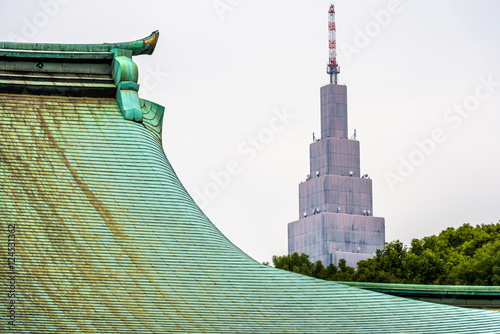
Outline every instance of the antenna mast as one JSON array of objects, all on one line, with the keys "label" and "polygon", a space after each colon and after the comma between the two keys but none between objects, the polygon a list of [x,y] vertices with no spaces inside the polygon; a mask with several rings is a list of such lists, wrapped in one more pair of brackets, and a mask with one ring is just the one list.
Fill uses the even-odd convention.
[{"label": "antenna mast", "polygon": [[332,3],[328,12],[329,14],[329,21],[328,25],[329,31],[329,61],[327,67],[327,72],[330,76],[330,84],[337,84],[337,77],[340,72],[340,68],[337,62],[336,55],[337,57],[336,48],[336,34],[335,11],[334,6]]}]

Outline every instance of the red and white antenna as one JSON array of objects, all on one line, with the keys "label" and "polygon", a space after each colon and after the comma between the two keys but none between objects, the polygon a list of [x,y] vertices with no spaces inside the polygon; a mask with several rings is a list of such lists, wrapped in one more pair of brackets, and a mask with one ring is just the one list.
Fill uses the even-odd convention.
[{"label": "red and white antenna", "polygon": [[327,67],[327,72],[330,76],[330,84],[337,84],[337,77],[340,72],[340,68],[338,65],[336,57],[337,57],[336,46],[336,34],[335,11],[334,6],[332,3],[328,12],[329,20],[328,24],[329,32],[329,61]]}]

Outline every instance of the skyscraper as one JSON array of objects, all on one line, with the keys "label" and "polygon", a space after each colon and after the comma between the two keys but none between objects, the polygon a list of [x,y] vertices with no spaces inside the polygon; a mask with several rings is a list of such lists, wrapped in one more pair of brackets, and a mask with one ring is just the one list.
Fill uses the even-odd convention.
[{"label": "skyscraper", "polygon": [[372,182],[367,174],[361,176],[360,167],[360,146],[354,134],[349,140],[348,127],[347,86],[337,84],[337,76],[340,70],[336,60],[336,41],[335,12],[332,4],[329,11],[330,55],[327,72],[330,76],[330,84],[321,88],[321,139],[313,138],[314,142],[310,146],[310,173],[305,181],[299,185],[299,220],[288,224],[288,250],[290,255],[295,252],[309,254],[311,261],[321,260],[325,266],[331,263],[338,264],[339,259],[346,259],[348,266],[356,266],[358,261],[372,257],[376,250],[385,247],[385,219],[373,216]]}]

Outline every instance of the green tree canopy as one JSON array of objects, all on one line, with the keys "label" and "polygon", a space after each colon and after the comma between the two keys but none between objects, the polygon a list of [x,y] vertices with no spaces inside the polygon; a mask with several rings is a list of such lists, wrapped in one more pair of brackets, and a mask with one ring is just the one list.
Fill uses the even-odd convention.
[{"label": "green tree canopy", "polygon": [[325,268],[321,262],[311,263],[308,255],[295,253],[291,255],[279,256],[273,256],[273,264],[277,268],[327,280],[389,283],[451,285],[500,285],[500,222],[499,224],[479,225],[474,227],[469,224],[465,224],[458,228],[447,228],[438,235],[412,240],[409,247],[398,240],[386,244],[385,250],[377,250],[375,257],[358,262],[357,269],[346,266],[345,260],[340,260],[338,266],[331,264]]}]

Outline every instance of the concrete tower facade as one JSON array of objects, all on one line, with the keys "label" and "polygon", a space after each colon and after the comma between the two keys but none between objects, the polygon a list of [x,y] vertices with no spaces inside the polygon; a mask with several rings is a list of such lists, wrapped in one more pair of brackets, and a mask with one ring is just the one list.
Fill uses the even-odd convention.
[{"label": "concrete tower facade", "polygon": [[377,249],[383,249],[385,242],[385,219],[373,216],[372,182],[367,175],[361,176],[360,169],[360,148],[359,141],[348,138],[347,86],[332,83],[321,88],[321,139],[315,140],[310,146],[310,172],[306,181],[299,184],[299,220],[288,224],[288,250],[290,255],[295,252],[308,254],[313,262],[320,260],[326,266],[332,263],[337,265],[339,260],[343,258],[347,261],[347,265],[355,267],[358,261],[372,257]]}]

